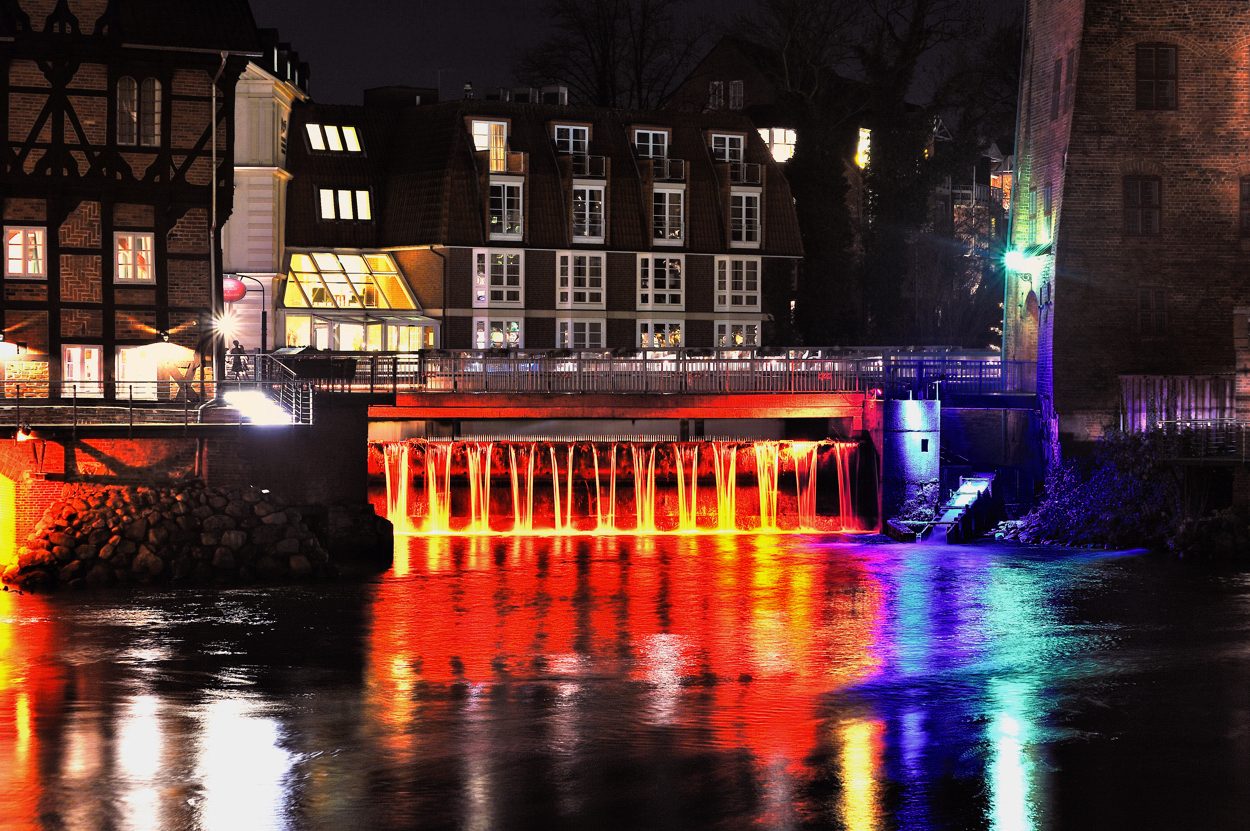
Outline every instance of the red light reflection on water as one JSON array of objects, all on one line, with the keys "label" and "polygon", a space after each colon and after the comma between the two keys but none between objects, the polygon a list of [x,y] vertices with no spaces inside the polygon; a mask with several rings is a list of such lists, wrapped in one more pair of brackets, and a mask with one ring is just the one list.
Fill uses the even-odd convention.
[{"label": "red light reflection on water", "polygon": [[448,538],[413,539],[397,553],[393,576],[378,587],[369,639],[367,681],[375,714],[389,728],[399,728],[417,717],[412,691],[417,683],[487,685],[513,680],[553,682],[562,691],[574,690],[582,677],[615,678],[643,689],[642,719],[650,724],[709,727],[714,746],[749,749],[762,762],[790,764],[803,759],[818,742],[817,697],[870,677],[881,663],[874,646],[883,612],[881,588],[858,557],[804,558],[781,553],[782,537],[762,535],[752,537]]}]

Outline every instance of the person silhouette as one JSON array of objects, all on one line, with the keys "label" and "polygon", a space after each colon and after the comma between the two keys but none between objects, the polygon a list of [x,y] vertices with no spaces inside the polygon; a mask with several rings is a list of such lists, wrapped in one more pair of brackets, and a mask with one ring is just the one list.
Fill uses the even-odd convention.
[{"label": "person silhouette", "polygon": [[232,341],[234,342],[229,354],[233,356],[230,367],[230,373],[236,380],[240,380],[245,376],[247,371],[243,356],[246,352],[237,339]]}]

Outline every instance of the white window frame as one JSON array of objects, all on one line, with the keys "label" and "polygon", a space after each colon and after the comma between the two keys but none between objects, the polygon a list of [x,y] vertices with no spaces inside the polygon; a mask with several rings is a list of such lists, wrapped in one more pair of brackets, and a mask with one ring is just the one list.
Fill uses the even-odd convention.
[{"label": "white window frame", "polygon": [[744,107],[744,82],[741,80],[732,80],[729,86],[729,101],[728,106],[730,110],[742,110]]},{"label": "white window frame", "polygon": [[[4,275],[8,279],[46,280],[48,275],[46,227],[37,226],[24,226],[12,225],[4,227],[4,250],[3,255],[5,259]],[[20,233],[20,238],[16,245],[19,255],[20,270],[13,270],[10,265],[13,261],[9,236],[14,233]],[[30,253],[31,243],[29,237],[32,233],[38,235],[35,244],[40,269],[36,272],[28,270],[30,263]]]},{"label": "white window frame", "polygon": [[[156,283],[154,253],[154,234],[150,232],[114,232],[114,283],[123,284],[150,285]],[[146,275],[143,271],[143,266],[136,262],[136,253],[145,251],[149,259]],[[122,240],[129,240],[129,250],[123,257]]]},{"label": "white window frame", "polygon": [[584,125],[576,125],[556,124],[554,130],[555,144],[559,153],[573,155],[587,155],[589,150],[590,128]]},{"label": "white window frame", "polygon": [[[525,264],[524,251],[520,249],[473,249],[473,275],[472,296],[474,308],[523,308],[525,304]],[[517,270],[515,286],[509,282],[508,268],[514,264]],[[509,258],[514,258],[516,263],[509,263]]]},{"label": "white window frame", "polygon": [[[103,394],[102,376],[103,370],[102,346],[98,344],[63,344],[62,349],[61,369],[64,388],[62,392],[65,397],[73,397],[76,392],[77,397],[102,398]],[[94,367],[89,369],[86,359],[86,350],[94,350]]]},{"label": "white window frame", "polygon": [[359,190],[328,188],[318,188],[318,217],[324,221],[372,221],[371,193],[369,190]]},{"label": "white window frame", "polygon": [[715,263],[714,287],[715,291],[715,311],[723,311],[757,313],[761,312],[761,285],[762,263],[761,257],[717,257]]},{"label": "white window frame", "polygon": [[[684,311],[684,298],[687,279],[684,256],[640,254],[638,259],[636,309],[640,311],[661,310]],[[655,275],[657,261],[663,263],[665,284],[665,288],[657,294]],[[670,288],[672,280],[672,262],[677,262],[677,289]],[[657,297],[662,297],[663,301],[657,302]]]},{"label": "white window frame", "polygon": [[[743,348],[758,347],[760,343],[762,322],[758,320],[735,319],[727,320],[717,319],[714,323],[715,346],[723,348]],[[744,339],[742,343],[734,343],[735,328],[741,332]],[[749,331],[752,327],[754,331],[754,338],[753,343]]]},{"label": "white window frame", "polygon": [[[636,325],[637,342],[640,348],[662,349],[682,347],[685,343],[685,319],[661,319],[639,318]],[[656,329],[661,326],[664,332],[665,342],[657,345],[652,339],[657,334]],[[673,330],[677,329],[677,339],[675,343],[669,341]]]},{"label": "white window frame", "polygon": [[731,192],[730,207],[730,248],[757,249],[761,246],[762,232],[762,193],[760,189],[751,189],[733,188]]},{"label": "white window frame", "polygon": [[[574,242],[595,244],[604,242],[605,237],[605,221],[606,189],[602,183],[581,182],[575,180],[573,186],[572,211],[572,234]],[[579,218],[579,191],[583,192],[586,206],[582,212],[583,216]]]},{"label": "white window frame", "polygon": [[720,80],[709,81],[709,88],[708,109],[713,110],[719,110],[724,109],[725,103],[725,82]]},{"label": "white window frame", "polygon": [[[670,136],[667,130],[644,128],[635,128],[634,133],[634,143],[636,154],[641,158],[664,159],[668,157],[668,149],[670,141]],[[659,145],[660,151],[657,155],[655,151],[657,145],[656,136],[660,137]],[[645,145],[639,140],[644,136],[648,139]]]},{"label": "white window frame", "polygon": [[[494,240],[512,240],[519,241],[524,238],[525,221],[524,198],[524,183],[522,179],[491,179],[488,193],[490,226],[489,239]],[[502,209],[498,215],[500,219],[499,227],[506,229],[496,231],[495,188],[501,188]],[[511,210],[508,206],[512,196],[510,192],[513,188],[516,192],[515,197],[517,206],[515,210],[516,216],[515,230],[505,230],[514,227],[509,220]]]},{"label": "white window frame", "polygon": [[[606,260],[603,254],[596,253],[574,252],[563,251],[557,253],[556,296],[556,307],[560,309],[590,309],[601,310],[606,307]],[[598,278],[592,274],[593,261],[598,261]],[[578,270],[580,264],[584,269],[584,274],[579,277]],[[598,299],[593,299],[597,293]]]},{"label": "white window frame", "polygon": [[[487,316],[474,316],[472,330],[473,348],[480,349],[500,348],[515,349],[524,348],[524,319],[523,315],[497,316],[493,315]],[[491,336],[492,329],[498,327],[503,331],[504,342],[498,345],[493,344]],[[506,343],[507,327],[511,324],[516,324],[516,342],[512,344]]]},{"label": "white window frame", "polygon": [[741,164],[745,159],[745,137],[740,134],[731,134],[715,133],[711,135],[712,143],[711,147],[714,160],[720,163]]},{"label": "white window frame", "polygon": [[507,121],[474,119],[471,123],[471,133],[474,144],[475,150],[479,152],[489,152],[489,171],[494,172],[507,172],[509,125]]},{"label": "white window frame", "polygon": [[[685,242],[685,188],[671,186],[653,188],[652,209],[653,244],[680,246]],[[673,204],[675,198],[678,207],[676,223],[673,220]],[[661,200],[664,204],[664,210],[662,215],[659,210]]]},{"label": "white window frame", "polygon": [[337,125],[314,123],[310,122],[305,125],[305,131],[310,149],[315,152],[362,153],[363,149],[357,128],[349,125]]},{"label": "white window frame", "polygon": [[[556,342],[557,348],[583,350],[606,348],[606,319],[602,318],[563,317],[557,318],[556,327]],[[578,332],[579,327],[582,331]]]}]

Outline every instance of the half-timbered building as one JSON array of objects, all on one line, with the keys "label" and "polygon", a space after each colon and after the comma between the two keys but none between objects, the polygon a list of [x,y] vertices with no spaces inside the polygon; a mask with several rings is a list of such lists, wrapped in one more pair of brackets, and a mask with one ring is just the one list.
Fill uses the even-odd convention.
[{"label": "half-timbered building", "polygon": [[[24,382],[28,392],[109,397],[120,393],[114,382],[147,381],[191,371],[211,354],[211,319],[220,304],[219,229],[232,208],[234,88],[251,55],[260,55],[256,28],[247,0],[0,0],[0,121],[4,126],[2,184],[5,263],[0,308],[6,394]],[[140,391],[155,396],[155,384]]]}]

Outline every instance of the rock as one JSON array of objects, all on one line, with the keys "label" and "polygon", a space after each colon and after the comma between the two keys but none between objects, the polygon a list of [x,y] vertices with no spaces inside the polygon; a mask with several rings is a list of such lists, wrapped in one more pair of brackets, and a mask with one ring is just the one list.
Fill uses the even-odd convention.
[{"label": "rock", "polygon": [[213,496],[209,498],[208,504],[211,505],[214,510],[222,510],[228,505],[230,500],[223,496]]},{"label": "rock", "polygon": [[192,515],[201,520],[205,519],[214,515],[214,511],[213,508],[207,505],[201,505],[192,511]]},{"label": "rock", "polygon": [[162,546],[169,541],[171,535],[168,529],[162,526],[152,527],[148,534],[148,539],[149,543],[155,546]]},{"label": "rock", "polygon": [[102,585],[111,582],[113,574],[111,569],[103,563],[97,563],[87,574],[84,579],[87,584]]},{"label": "rock", "polygon": [[66,565],[59,570],[59,577],[62,582],[68,582],[78,576],[83,567],[83,562],[76,560]]},{"label": "rock", "polygon": [[57,561],[52,552],[46,549],[23,549],[19,551],[17,565],[22,569],[29,569],[33,568],[54,566]]},{"label": "rock", "polygon": [[55,546],[51,552],[56,561],[63,563],[69,562],[70,560],[74,559],[74,551],[71,549],[64,546]]},{"label": "rock", "polygon": [[70,548],[74,547],[77,543],[76,537],[66,533],[57,532],[49,534],[47,538],[49,543],[54,547],[58,546],[63,547]]},{"label": "rock", "polygon": [[280,554],[291,555],[298,553],[300,548],[299,540],[295,539],[283,539],[277,543],[275,551]]},{"label": "rock", "polygon": [[137,545],[135,541],[128,539],[124,539],[117,546],[117,551],[124,555],[128,556],[134,554],[137,550]]},{"label": "rock", "polygon": [[106,528],[101,527],[91,531],[88,537],[88,542],[97,549],[108,541],[112,535]]},{"label": "rock", "polygon": [[160,574],[165,569],[165,562],[144,547],[135,558],[131,566],[131,571],[137,573],[145,573],[154,577]]},{"label": "rock", "polygon": [[292,508],[288,508],[283,511],[289,523],[296,524],[302,522],[302,516],[299,511]]},{"label": "rock", "polygon": [[289,518],[286,512],[275,512],[262,518],[262,523],[269,525],[287,525]]},{"label": "rock", "polygon": [[308,576],[313,572],[313,568],[308,558],[302,555],[297,554],[290,557],[289,561],[289,565],[292,575],[298,578],[303,578]]},{"label": "rock", "polygon": [[177,525],[183,532],[192,533],[199,528],[199,522],[195,517],[188,515],[177,516]]},{"label": "rock", "polygon": [[261,502],[263,495],[254,489],[249,489],[243,493],[241,497],[244,502],[255,504]]},{"label": "rock", "polygon": [[271,555],[265,555],[258,559],[255,566],[256,573],[263,579],[275,579],[282,576],[286,572],[286,567],[276,558]]},{"label": "rock", "polygon": [[239,518],[252,514],[251,506],[241,500],[230,501],[225,510],[225,514],[232,517]]},{"label": "rock", "polygon": [[89,510],[91,506],[86,500],[79,498],[69,500],[69,505],[79,512],[84,512]]},{"label": "rock", "polygon": [[148,530],[148,522],[143,517],[132,521],[125,526],[124,536],[129,540],[136,542],[141,542],[146,538]]},{"label": "rock", "polygon": [[280,526],[265,525],[263,524],[254,529],[251,533],[252,539],[257,545],[266,546],[272,545],[282,538],[284,534],[284,529]]},{"label": "rock", "polygon": [[256,516],[263,517],[273,513],[277,510],[267,502],[261,501],[254,505],[253,510]]},{"label": "rock", "polygon": [[241,548],[247,541],[247,534],[244,530],[233,529],[224,532],[221,536],[221,545],[235,551]]},{"label": "rock", "polygon": [[213,568],[224,569],[234,569],[236,565],[234,554],[229,548],[223,547],[219,547],[215,553],[212,562]]},{"label": "rock", "polygon": [[236,522],[233,517],[216,515],[203,520],[202,527],[205,532],[220,532],[232,529],[236,527]]},{"label": "rock", "polygon": [[111,544],[105,544],[99,551],[99,558],[105,560],[111,560],[117,550],[116,546]]},{"label": "rock", "polygon": [[96,546],[89,543],[85,543],[74,548],[74,554],[76,559],[81,561],[93,559],[97,556],[99,550]]}]

